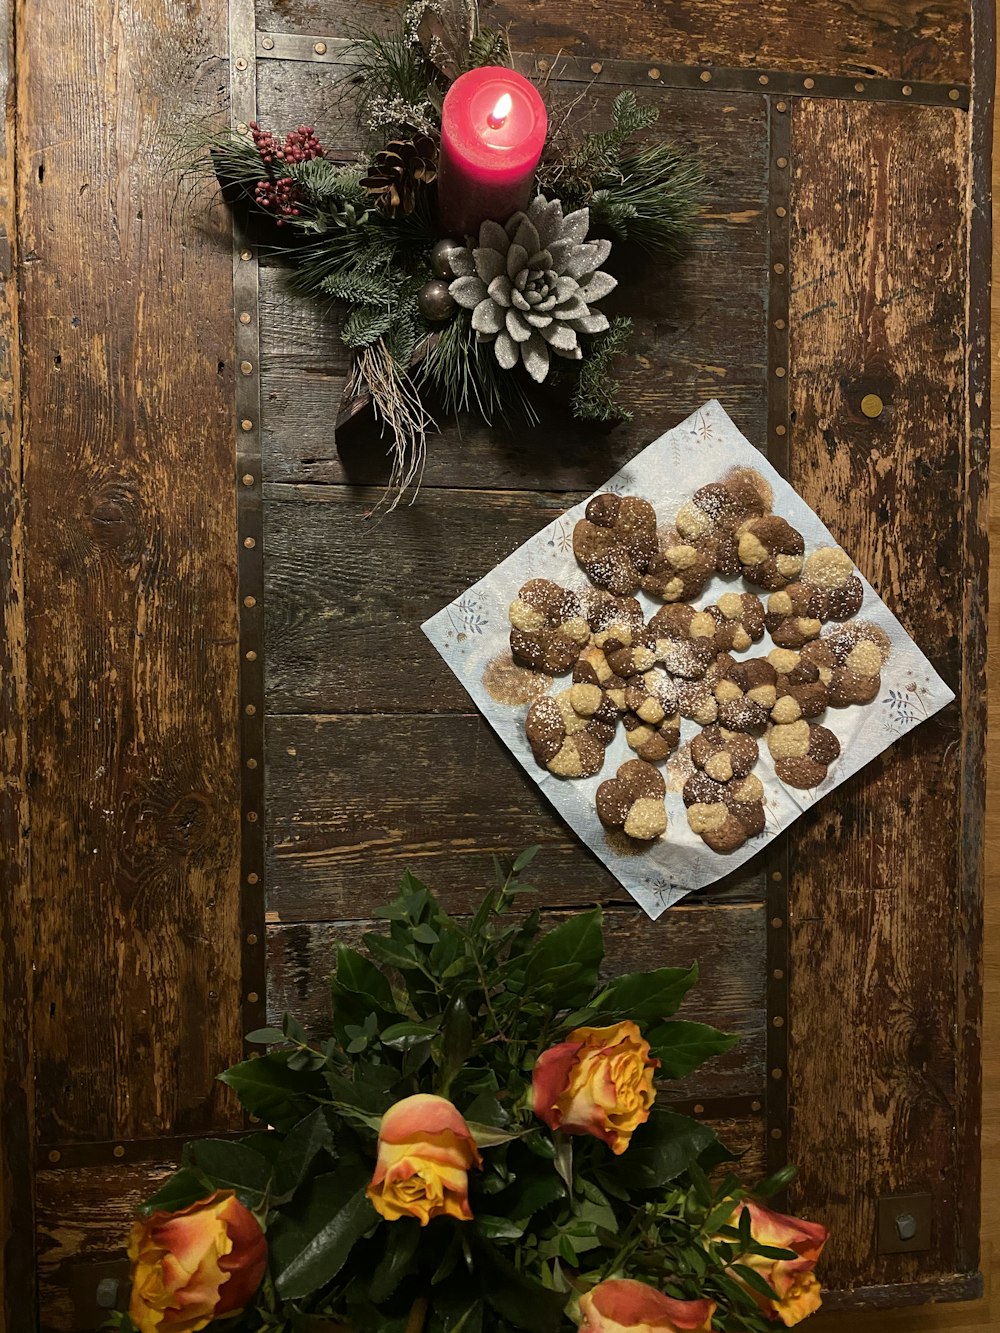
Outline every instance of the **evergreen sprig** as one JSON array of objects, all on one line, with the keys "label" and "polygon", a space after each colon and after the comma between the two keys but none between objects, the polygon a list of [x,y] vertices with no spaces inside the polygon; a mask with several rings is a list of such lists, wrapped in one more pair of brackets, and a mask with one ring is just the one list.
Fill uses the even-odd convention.
[{"label": "evergreen sprig", "polygon": [[599,422],[631,420],[633,415],[616,397],[617,384],[612,373],[612,362],[626,349],[633,331],[632,321],[625,317],[615,317],[607,331],[595,338],[589,354],[580,364],[571,403],[572,414],[579,420]]}]

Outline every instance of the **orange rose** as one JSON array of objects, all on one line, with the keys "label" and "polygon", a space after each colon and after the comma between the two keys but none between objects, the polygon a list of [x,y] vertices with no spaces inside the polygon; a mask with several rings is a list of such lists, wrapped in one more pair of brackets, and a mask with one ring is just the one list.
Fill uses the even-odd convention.
[{"label": "orange rose", "polygon": [[468,1170],[472,1165],[481,1166],[481,1156],[464,1120],[452,1103],[438,1096],[418,1094],[396,1103],[383,1115],[379,1134],[377,1166],[366,1192],[378,1212],[390,1222],[405,1217],[418,1217],[423,1227],[433,1216],[446,1215],[464,1221],[473,1217],[468,1201]]},{"label": "orange rose", "polygon": [[543,1052],[535,1064],[533,1074],[533,1110],[550,1128],[572,1134],[591,1134],[605,1141],[616,1155],[626,1151],[633,1131],[647,1120],[656,1095],[652,1079],[660,1061],[651,1058],[649,1045],[634,1022],[623,1021],[604,1028],[579,1027],[569,1034],[566,1041]]},{"label": "orange rose", "polygon": [[716,1308],[715,1303],[709,1300],[682,1301],[670,1298],[642,1282],[625,1279],[612,1279],[599,1284],[580,1299],[580,1310],[584,1320],[580,1325],[580,1333],[711,1333],[711,1320]]},{"label": "orange rose", "polygon": [[779,1320],[787,1326],[794,1326],[819,1309],[821,1304],[820,1285],[813,1271],[829,1235],[828,1230],[819,1224],[780,1214],[754,1201],[747,1201],[735,1210],[729,1222],[730,1227],[738,1227],[743,1208],[749,1211],[752,1237],[762,1245],[796,1251],[796,1259],[773,1259],[754,1254],[741,1255],[739,1262],[756,1270],[775,1291],[775,1297],[769,1300],[755,1292],[751,1292],[761,1309],[775,1321]]},{"label": "orange rose", "polygon": [[267,1245],[259,1224],[251,1212],[230,1191],[220,1191],[175,1213],[159,1212],[133,1225],[127,1247],[132,1266],[132,1287],[129,1315],[141,1333],[195,1333],[216,1319],[240,1313],[255,1294],[267,1265]]}]

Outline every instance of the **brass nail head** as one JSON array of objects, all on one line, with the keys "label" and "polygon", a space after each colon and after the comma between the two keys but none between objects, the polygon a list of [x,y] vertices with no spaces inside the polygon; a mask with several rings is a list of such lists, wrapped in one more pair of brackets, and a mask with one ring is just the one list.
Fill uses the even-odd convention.
[{"label": "brass nail head", "polygon": [[603,67],[603,63],[599,61],[595,61],[591,63],[590,68],[591,72],[596,75],[602,72]]},{"label": "brass nail head", "polygon": [[781,169],[785,169],[788,165],[788,160],[785,156],[781,156],[776,159],[776,166]]},{"label": "brass nail head", "polygon": [[240,257],[241,261],[246,262],[250,261],[253,257],[252,251],[249,249],[243,249],[240,253]]},{"label": "brass nail head", "polygon": [[758,83],[762,86],[767,86],[769,83],[769,77],[765,74],[761,74],[758,78]]},{"label": "brass nail head", "polygon": [[246,608],[251,609],[256,606],[256,598],[251,595],[245,597],[243,603]]},{"label": "brass nail head", "polygon": [[948,96],[951,101],[958,101],[960,97],[960,93],[958,89],[954,88],[949,90]]},{"label": "brass nail head", "polygon": [[240,370],[243,375],[248,376],[253,373],[253,364],[249,361],[244,360],[240,364]]},{"label": "brass nail head", "polygon": [[785,270],[785,265],[781,262],[774,264],[773,269],[774,273],[779,275],[784,274]]},{"label": "brass nail head", "polygon": [[53,1149],[48,1152],[47,1156],[50,1163],[58,1163],[61,1159],[61,1153],[57,1150]]},{"label": "brass nail head", "polygon": [[248,811],[247,814],[247,822],[252,823],[256,823],[258,819],[258,815],[256,811]]},{"label": "brass nail head", "polygon": [[859,81],[855,83],[854,87],[856,92],[860,93],[865,90],[865,84]]},{"label": "brass nail head", "polygon": [[246,715],[251,716],[255,715],[257,710],[255,704],[246,704],[244,712],[245,711]]},{"label": "brass nail head", "polygon": [[261,39],[261,47],[266,50],[270,50],[274,48],[274,40],[268,36]]},{"label": "brass nail head", "polygon": [[250,432],[253,428],[253,421],[249,419],[243,419],[241,422],[241,429],[245,432]]},{"label": "brass nail head", "polygon": [[243,546],[248,549],[253,549],[256,544],[255,539],[249,536],[244,538]]},{"label": "brass nail head", "polygon": [[901,91],[903,96],[907,97],[911,96],[913,90],[910,85],[903,85]]},{"label": "brass nail head", "polygon": [[254,478],[253,474],[247,473],[242,476],[242,484],[247,487],[253,486],[254,482]]},{"label": "brass nail head", "polygon": [[245,655],[245,659],[250,662],[253,662],[257,660],[257,653],[253,650],[249,650]]},{"label": "brass nail head", "polygon": [[243,71],[248,68],[248,63],[247,59],[243,57],[238,57],[235,62],[235,66],[237,70]]},{"label": "brass nail head", "polygon": [[775,376],[778,378],[782,378],[786,375],[786,371],[784,367],[777,367],[775,370]]},{"label": "brass nail head", "polygon": [[250,872],[247,876],[247,883],[252,885],[256,885],[259,881],[259,875],[255,872]]},{"label": "brass nail head", "polygon": [[251,933],[247,935],[246,940],[247,944],[253,946],[258,943],[258,937],[256,933]]},{"label": "brass nail head", "polygon": [[247,760],[246,767],[251,770],[255,770],[258,766],[258,762],[255,758],[251,758]]},{"label": "brass nail head", "polygon": [[775,429],[775,433],[779,436],[785,436],[787,428],[783,425],[778,425]]},{"label": "brass nail head", "polygon": [[124,1145],[118,1144],[113,1147],[112,1153],[115,1158],[122,1158],[125,1154],[125,1150]]},{"label": "brass nail head", "polygon": [[241,121],[237,123],[236,128],[238,133],[242,134],[246,134],[249,128],[247,123]]},{"label": "brass nail head", "polygon": [[703,70],[699,77],[702,82],[707,83],[711,81],[712,77],[711,72],[707,70]]},{"label": "brass nail head", "polygon": [[327,51],[327,44],[322,41],[314,43],[313,49],[316,55],[324,55]]},{"label": "brass nail head", "polygon": [[775,1127],[770,1131],[771,1139],[780,1140],[783,1136],[783,1132],[780,1127]]},{"label": "brass nail head", "polygon": [[783,926],[784,923],[782,918],[780,916],[776,916],[771,919],[771,924],[772,928],[779,929]]},{"label": "brass nail head", "polygon": [[253,1004],[258,1002],[259,996],[256,991],[249,991],[246,996],[247,1002]]},{"label": "brass nail head", "polygon": [[876,394],[872,393],[864,396],[860,405],[862,413],[868,418],[873,419],[881,415],[884,409],[884,405],[883,400]]},{"label": "brass nail head", "polygon": [[785,112],[787,109],[787,101],[782,100],[775,103],[775,109],[779,112]]},{"label": "brass nail head", "polygon": [[783,1071],[779,1068],[775,1068],[771,1070],[771,1078],[775,1080],[780,1080],[783,1076]]},{"label": "brass nail head", "polygon": [[784,1025],[784,1018],[780,1015],[776,1015],[772,1020],[772,1025],[776,1028],[782,1028]]},{"label": "brass nail head", "polygon": [[249,325],[251,321],[251,315],[249,311],[242,311],[239,316],[239,322],[243,325]]},{"label": "brass nail head", "polygon": [[648,77],[651,79],[656,80],[660,78],[660,71],[658,67],[653,67],[648,70]]},{"label": "brass nail head", "polygon": [[813,89],[815,85],[815,81],[812,77],[808,77],[803,80],[803,86],[807,89]]}]

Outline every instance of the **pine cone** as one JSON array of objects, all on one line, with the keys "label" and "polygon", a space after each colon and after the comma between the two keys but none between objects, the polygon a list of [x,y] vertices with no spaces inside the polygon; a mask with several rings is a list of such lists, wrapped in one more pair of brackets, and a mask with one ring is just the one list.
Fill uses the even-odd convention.
[{"label": "pine cone", "polygon": [[417,135],[410,141],[392,141],[374,157],[368,173],[361,183],[380,209],[389,216],[395,216],[400,212],[407,215],[414,210],[418,189],[422,185],[430,185],[437,177],[438,148],[436,140],[428,135]]},{"label": "pine cone", "polygon": [[472,311],[472,327],[482,340],[492,340],[497,361],[505,369],[513,369],[520,359],[533,379],[541,383],[549,371],[550,353],[572,360],[582,359],[577,334],[595,334],[610,327],[605,315],[591,307],[614,289],[617,281],[599,268],[612,249],[608,240],[587,241],[589,210],[584,208],[563,216],[560,201],[538,196],[531,202],[527,213],[517,213],[503,226],[490,220],[482,223],[478,245],[458,250],[449,257],[456,276],[449,289],[458,304]]}]

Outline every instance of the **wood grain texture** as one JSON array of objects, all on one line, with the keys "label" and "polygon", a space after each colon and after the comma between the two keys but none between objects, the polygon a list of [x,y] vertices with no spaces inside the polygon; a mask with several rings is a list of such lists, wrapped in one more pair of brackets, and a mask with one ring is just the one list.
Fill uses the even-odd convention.
[{"label": "wood grain texture", "polygon": [[[739,1044],[669,1088],[668,1096],[679,1099],[751,1095],[762,1097],[765,1082],[764,941],[766,926],[763,906],[699,906],[674,908],[652,924],[630,906],[608,909],[604,915],[605,959],[602,975],[609,977],[645,968],[699,964],[699,981],[682,1004],[679,1016],[709,1023],[740,1036]],[[329,1035],[329,977],[334,965],[338,943],[360,948],[362,934],[377,927],[373,922],[318,922],[271,926],[268,931],[268,1021],[278,1020],[287,1009],[305,1022],[310,1033]],[[543,928],[551,928],[563,918],[547,910],[542,917]],[[539,879],[546,885],[544,866],[539,866]],[[540,901],[548,903],[549,893],[544,890]]]},{"label": "wood grain texture", "polygon": [[0,1118],[0,1333],[14,1333],[19,1321],[34,1322],[33,1190],[31,1163],[33,1104],[30,962],[33,953],[29,878],[26,709],[27,689],[21,411],[21,372],[17,280],[15,35],[13,6],[5,0],[0,3],[0,905],[0,1022],[2,1026],[3,1114]]},{"label": "wood grain texture", "polygon": [[[489,873],[490,857],[539,843],[547,906],[558,907],[632,901],[617,880],[560,820],[531,779],[511,757],[481,715],[270,717],[267,732],[267,768],[269,773],[267,903],[271,922],[355,920],[369,916],[374,906],[395,895],[401,875],[408,867],[432,882],[447,910],[458,913],[477,906]],[[686,901],[733,903],[763,899],[761,856]]]},{"label": "wood grain texture", "polygon": [[38,1136],[45,1142],[203,1130],[233,1116],[213,1075],[239,1051],[237,688],[229,228],[224,212],[209,213],[207,193],[185,200],[171,161],[171,133],[219,105],[227,81],[225,5],[190,6],[177,0],[95,0],[87,6],[58,1],[21,10],[18,91],[26,457],[33,912],[36,932],[34,1007]]},{"label": "wood grain texture", "polygon": [[[152,1193],[177,1164],[166,1159],[132,1164],[39,1172],[37,1181],[38,1203],[37,1253],[40,1288],[39,1333],[64,1333],[84,1327],[77,1321],[73,1291],[75,1284],[93,1291],[97,1282],[87,1270],[91,1265],[124,1259],[124,1245],[137,1205]],[[11,1333],[30,1333],[24,1322],[11,1325]]]},{"label": "wood grain texture", "polygon": [[[510,28],[512,46],[518,50],[571,53],[676,63],[788,69],[833,74],[938,80],[968,80],[970,69],[969,5],[963,0],[787,0],[750,7],[721,0],[672,0],[669,5],[636,4],[631,0],[609,0],[599,5],[576,0],[556,6],[549,0],[504,0],[484,8],[485,21]],[[257,0],[258,26],[262,29],[339,35],[387,27],[396,8],[394,0]]]},{"label": "wood grain texture", "polygon": [[[791,449],[793,485],[828,524],[942,675],[959,693],[963,686],[963,582],[984,575],[969,547],[964,354],[967,121],[959,112],[804,101],[793,119]],[[794,1108],[791,1154],[803,1167],[796,1195],[833,1228],[824,1279],[832,1286],[896,1284],[975,1267],[974,1234],[958,1235],[958,1194],[975,1184],[960,1177],[955,1119],[963,1114],[957,1083],[959,1001],[956,965],[962,932],[959,827],[961,780],[954,754],[961,735],[961,702],[906,738],[804,818],[792,843],[791,1097]],[[873,1253],[876,1198],[910,1190],[934,1195],[935,1227],[930,1254],[878,1257]],[[877,392],[887,407],[873,423],[860,414],[860,397]]]},{"label": "wood grain texture", "polygon": [[[470,416],[430,439],[426,485],[591,491],[647,443],[691,413],[691,406],[717,396],[750,440],[763,444],[766,426],[766,122],[762,97],[744,93],[711,98],[698,91],[639,89],[638,99],[660,109],[654,133],[690,146],[704,166],[703,214],[688,254],[680,263],[650,265],[616,245],[609,266],[621,284],[601,308],[632,317],[636,331],[629,350],[619,363],[623,400],[636,415],[632,422],[610,430],[581,426],[550,393],[537,396],[543,420],[539,426],[489,429]],[[333,428],[347,371],[346,352],[339,338],[340,314],[289,294],[283,270],[261,271],[262,433],[268,481],[383,484],[389,475],[384,450],[369,429],[335,440]],[[328,68],[267,60],[260,65],[261,105],[275,125],[315,123],[323,143],[356,142]],[[569,113],[575,132],[605,127],[617,88],[594,87],[580,105],[581,89],[553,84],[549,89],[551,121],[557,124]]]}]

